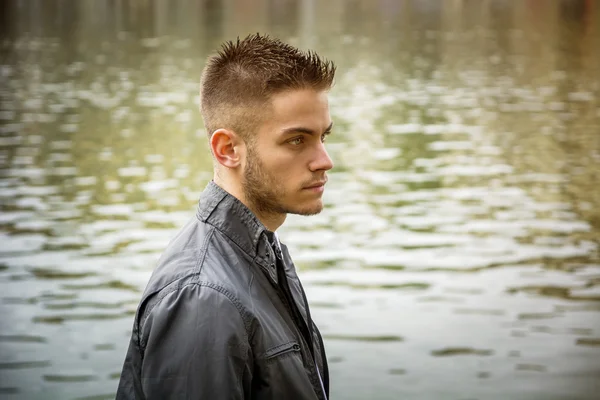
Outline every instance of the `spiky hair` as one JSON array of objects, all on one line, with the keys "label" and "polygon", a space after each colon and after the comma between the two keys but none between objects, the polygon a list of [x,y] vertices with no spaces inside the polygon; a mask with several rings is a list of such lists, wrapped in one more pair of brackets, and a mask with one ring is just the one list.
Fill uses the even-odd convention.
[{"label": "spiky hair", "polygon": [[277,93],[293,89],[329,90],[332,86],[335,73],[335,66],[333,62],[323,59],[313,51],[303,51],[268,35],[252,34],[241,40],[225,42],[217,54],[209,57],[202,74],[200,93],[201,103],[201,111],[209,137],[216,129],[223,128],[233,129],[243,136],[252,132],[254,123],[258,123],[257,111],[265,108],[271,96]]}]

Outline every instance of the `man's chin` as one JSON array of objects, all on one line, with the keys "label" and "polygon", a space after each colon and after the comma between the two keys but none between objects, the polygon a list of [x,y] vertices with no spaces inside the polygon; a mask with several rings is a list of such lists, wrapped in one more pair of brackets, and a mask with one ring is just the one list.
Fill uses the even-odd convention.
[{"label": "man's chin", "polygon": [[315,215],[320,213],[324,209],[323,204],[321,200],[309,205],[305,205],[293,207],[288,208],[287,213],[292,214],[307,216]]}]

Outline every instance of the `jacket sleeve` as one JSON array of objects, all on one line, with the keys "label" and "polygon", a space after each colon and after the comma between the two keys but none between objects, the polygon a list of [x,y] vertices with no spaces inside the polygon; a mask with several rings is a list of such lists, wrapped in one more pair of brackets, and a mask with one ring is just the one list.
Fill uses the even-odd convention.
[{"label": "jacket sleeve", "polygon": [[190,284],[165,295],[150,312],[140,328],[140,336],[143,353],[141,365],[141,386],[146,399],[240,399],[249,398],[253,360],[245,325],[239,310],[225,293],[216,288],[194,284]]}]

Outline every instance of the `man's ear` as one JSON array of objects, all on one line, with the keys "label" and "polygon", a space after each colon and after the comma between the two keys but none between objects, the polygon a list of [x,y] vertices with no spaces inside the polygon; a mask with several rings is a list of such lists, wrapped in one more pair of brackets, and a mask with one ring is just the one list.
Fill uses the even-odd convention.
[{"label": "man's ear", "polygon": [[235,168],[241,165],[244,148],[244,141],[233,131],[225,129],[219,129],[214,131],[210,138],[209,143],[213,154],[218,163],[228,168]]}]

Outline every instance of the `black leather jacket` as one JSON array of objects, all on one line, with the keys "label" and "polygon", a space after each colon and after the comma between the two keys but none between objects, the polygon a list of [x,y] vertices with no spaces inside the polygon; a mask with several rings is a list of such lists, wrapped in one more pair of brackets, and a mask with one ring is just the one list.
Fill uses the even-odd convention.
[{"label": "black leather jacket", "polygon": [[211,181],[201,196],[196,217],[186,225],[168,245],[149,281],[136,314],[130,343],[118,388],[117,399],[327,399],[329,382],[327,362],[321,335],[311,319],[305,295],[286,247],[273,247],[269,240],[271,234],[241,202]]}]

